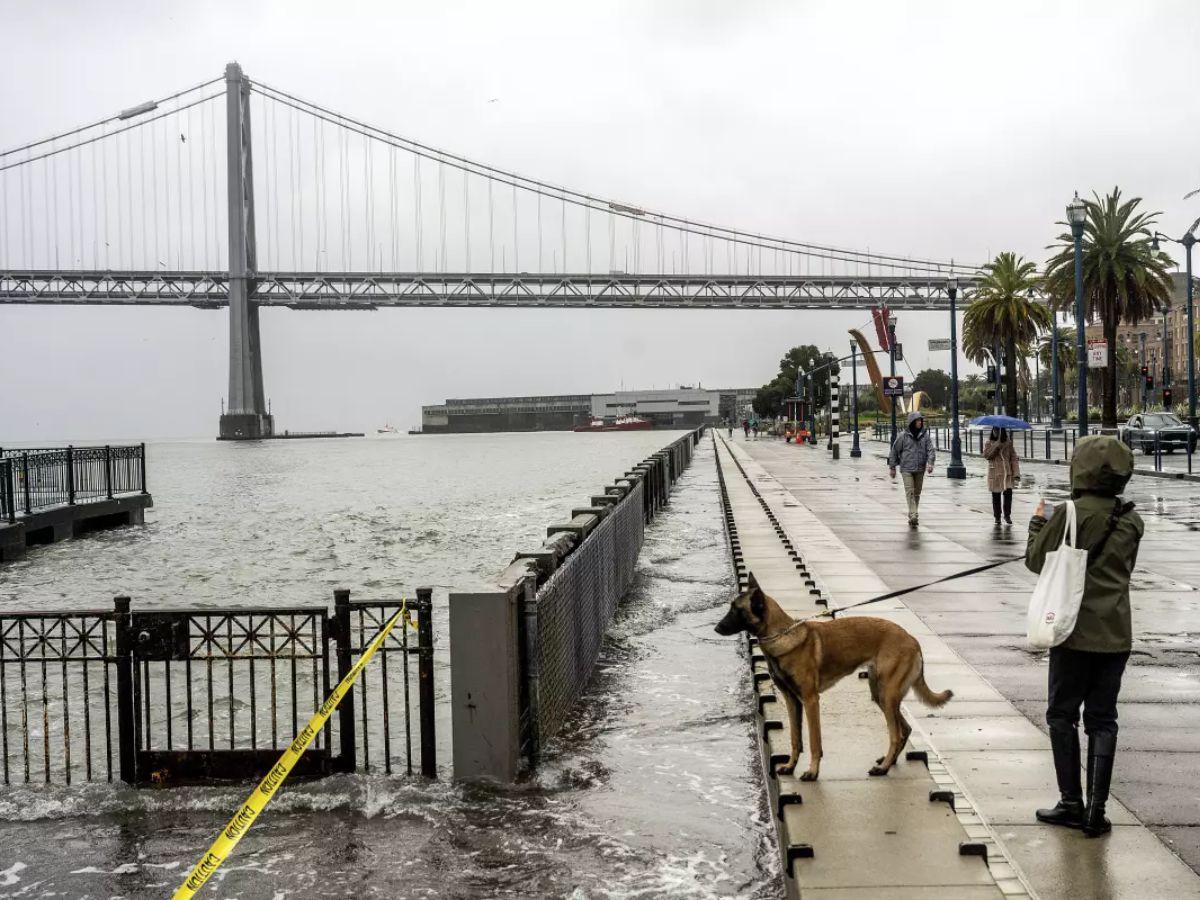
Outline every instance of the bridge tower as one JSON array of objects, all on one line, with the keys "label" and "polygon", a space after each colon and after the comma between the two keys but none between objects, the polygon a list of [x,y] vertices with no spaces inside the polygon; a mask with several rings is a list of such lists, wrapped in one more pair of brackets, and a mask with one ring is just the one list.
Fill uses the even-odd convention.
[{"label": "bridge tower", "polygon": [[258,307],[251,299],[254,274],[257,270],[256,253],[249,85],[238,62],[226,66],[228,219],[229,257],[229,383],[227,408],[220,418],[219,440],[252,440],[273,436],[273,418],[267,411],[263,382]]}]

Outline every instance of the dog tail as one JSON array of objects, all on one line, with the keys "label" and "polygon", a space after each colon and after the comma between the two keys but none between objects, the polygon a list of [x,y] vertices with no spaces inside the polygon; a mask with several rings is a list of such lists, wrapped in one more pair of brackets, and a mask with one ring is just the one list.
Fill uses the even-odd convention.
[{"label": "dog tail", "polygon": [[920,664],[920,669],[913,684],[913,689],[922,703],[930,707],[939,708],[945,705],[953,696],[953,692],[949,689],[936,693],[931,690],[924,680],[923,658]]}]

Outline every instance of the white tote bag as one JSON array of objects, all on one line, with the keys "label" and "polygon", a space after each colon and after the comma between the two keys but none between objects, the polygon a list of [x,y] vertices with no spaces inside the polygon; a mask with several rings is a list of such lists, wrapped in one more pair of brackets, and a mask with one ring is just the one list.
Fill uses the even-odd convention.
[{"label": "white tote bag", "polygon": [[1043,567],[1031,597],[1027,616],[1028,642],[1033,649],[1049,649],[1065,641],[1075,627],[1084,592],[1088,551],[1075,548],[1076,528],[1076,511],[1073,501],[1066,504],[1066,522],[1062,542],[1058,549],[1046,552]]}]

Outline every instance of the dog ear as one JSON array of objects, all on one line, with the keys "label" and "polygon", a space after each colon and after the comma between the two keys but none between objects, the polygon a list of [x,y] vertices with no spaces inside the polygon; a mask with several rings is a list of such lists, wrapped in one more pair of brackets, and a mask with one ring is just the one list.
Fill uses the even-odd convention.
[{"label": "dog ear", "polygon": [[765,594],[755,581],[750,588],[750,608],[753,615],[758,618],[762,618],[765,614]]},{"label": "dog ear", "polygon": [[761,590],[752,571],[748,576],[747,588],[750,592]]}]

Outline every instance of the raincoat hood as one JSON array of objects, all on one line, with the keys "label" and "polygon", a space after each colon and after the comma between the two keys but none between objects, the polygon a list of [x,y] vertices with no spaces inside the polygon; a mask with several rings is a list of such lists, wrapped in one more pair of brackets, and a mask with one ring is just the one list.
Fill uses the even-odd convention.
[{"label": "raincoat hood", "polygon": [[1084,492],[1108,496],[1118,496],[1128,483],[1133,473],[1134,463],[1132,451],[1121,442],[1110,436],[1094,435],[1081,439],[1075,448],[1070,467],[1070,479],[1073,492]]},{"label": "raincoat hood", "polygon": [[925,419],[922,413],[913,411],[907,414],[906,427],[911,428],[911,427],[915,421]]}]

